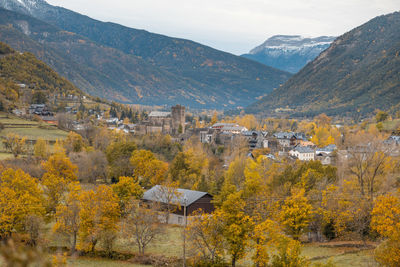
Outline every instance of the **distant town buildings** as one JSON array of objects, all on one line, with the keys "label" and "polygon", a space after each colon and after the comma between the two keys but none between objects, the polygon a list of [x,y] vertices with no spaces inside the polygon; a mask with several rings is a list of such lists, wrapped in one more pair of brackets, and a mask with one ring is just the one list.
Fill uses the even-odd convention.
[{"label": "distant town buildings", "polygon": [[175,105],[177,106],[172,107],[170,112],[156,111],[152,111],[148,116],[147,120],[137,124],[135,129],[136,133],[141,134],[150,134],[159,133],[176,135],[185,133],[185,107],[180,105]]}]

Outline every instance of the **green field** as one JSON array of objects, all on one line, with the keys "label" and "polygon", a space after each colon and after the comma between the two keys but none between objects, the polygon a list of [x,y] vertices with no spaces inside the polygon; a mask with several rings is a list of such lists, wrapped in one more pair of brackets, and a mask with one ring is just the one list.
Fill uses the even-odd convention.
[{"label": "green field", "polygon": [[[55,125],[52,125],[42,122],[33,121],[17,117],[13,115],[2,113],[0,113],[0,123],[4,128],[0,130],[0,139],[5,137],[11,133],[17,134],[22,137],[26,137],[28,141],[32,140],[34,141],[40,138],[44,139],[48,141],[55,141],[59,139],[64,139],[68,136],[68,132],[58,129]],[[6,152],[3,146],[2,142],[0,142],[0,160],[4,160],[12,157],[12,155]]]}]

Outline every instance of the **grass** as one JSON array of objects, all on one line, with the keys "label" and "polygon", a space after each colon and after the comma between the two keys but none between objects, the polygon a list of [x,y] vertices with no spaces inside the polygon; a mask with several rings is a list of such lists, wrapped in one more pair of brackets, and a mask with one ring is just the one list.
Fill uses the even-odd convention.
[{"label": "grass", "polygon": [[10,133],[14,133],[23,136],[27,137],[27,139],[32,140],[37,140],[38,138],[42,138],[46,140],[53,141],[54,141],[58,139],[64,139],[67,137],[68,133],[59,129],[55,127],[41,128],[37,127],[34,127],[30,128],[6,128],[4,129],[0,132],[0,136],[5,136]]},{"label": "grass", "polygon": [[392,131],[397,130],[400,126],[400,119],[395,119],[391,121],[387,121],[383,122],[383,126],[384,130],[388,131]]},{"label": "grass", "polygon": [[312,261],[314,263],[325,263],[329,260],[330,260],[338,267],[349,267],[347,266],[356,267],[376,267],[381,266],[374,260],[373,255],[373,250],[364,250],[366,251],[361,251],[359,252],[333,256],[328,259],[327,259]]},{"label": "grass", "polygon": [[[0,153],[0,161],[12,158],[14,158],[14,156],[10,153]],[[1,143],[0,145],[1,147]]]},{"label": "grass", "polygon": [[84,257],[81,257],[77,258],[68,258],[67,261],[68,266],[81,267],[126,267],[145,267],[147,265],[140,265],[122,261],[117,261],[105,259],[88,258]]}]

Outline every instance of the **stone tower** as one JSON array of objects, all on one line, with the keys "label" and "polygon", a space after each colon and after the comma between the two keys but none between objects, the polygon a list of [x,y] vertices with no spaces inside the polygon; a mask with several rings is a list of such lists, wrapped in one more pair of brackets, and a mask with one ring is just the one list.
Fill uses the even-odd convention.
[{"label": "stone tower", "polygon": [[180,105],[177,105],[172,107],[172,113],[171,111],[172,119],[172,132],[174,135],[181,134],[185,133],[185,107]]}]

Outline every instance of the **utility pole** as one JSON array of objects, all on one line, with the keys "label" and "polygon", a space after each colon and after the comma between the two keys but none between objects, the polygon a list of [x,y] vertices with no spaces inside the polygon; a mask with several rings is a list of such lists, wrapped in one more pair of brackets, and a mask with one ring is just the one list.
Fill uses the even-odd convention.
[{"label": "utility pole", "polygon": [[187,209],[187,198],[185,194],[183,201],[184,199],[184,220],[183,237],[183,267],[186,267],[186,235],[187,217],[187,213],[186,215]]}]

